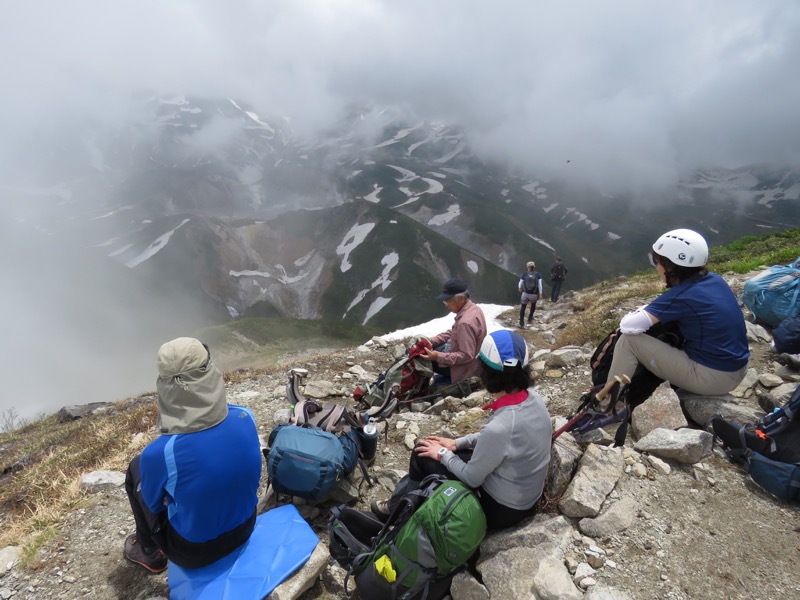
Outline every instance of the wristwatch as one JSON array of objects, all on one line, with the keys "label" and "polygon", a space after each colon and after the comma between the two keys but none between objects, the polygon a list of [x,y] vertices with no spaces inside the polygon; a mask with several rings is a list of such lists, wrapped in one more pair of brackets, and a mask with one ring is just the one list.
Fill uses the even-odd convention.
[{"label": "wristwatch", "polygon": [[445,453],[449,450],[446,450],[448,449],[443,447],[438,450],[437,455],[437,460],[441,462],[442,459]]}]

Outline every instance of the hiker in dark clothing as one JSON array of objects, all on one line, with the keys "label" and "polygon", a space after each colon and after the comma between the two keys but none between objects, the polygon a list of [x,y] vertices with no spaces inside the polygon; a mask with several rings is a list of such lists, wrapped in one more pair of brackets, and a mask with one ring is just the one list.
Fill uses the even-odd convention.
[{"label": "hiker in dark clothing", "polygon": [[439,474],[457,478],[469,487],[477,490],[489,529],[495,530],[510,527],[535,513],[535,506],[542,493],[550,461],[552,428],[550,418],[542,398],[533,388],[529,373],[527,344],[520,335],[507,330],[498,330],[486,336],[480,349],[481,379],[489,392],[497,395],[495,399],[482,408],[493,413],[480,431],[455,439],[432,435],[419,441],[410,458],[409,475],[400,480],[390,500],[372,501],[371,510],[384,521],[401,497],[428,475]]},{"label": "hiker in dark clothing", "polygon": [[518,284],[518,288],[521,293],[521,304],[519,322],[519,327],[523,328],[525,324],[524,321],[526,306],[530,304],[530,309],[527,321],[529,325],[532,321],[537,302],[543,293],[543,286],[541,273],[535,270],[535,262],[529,261],[527,264],[527,271],[521,275]]},{"label": "hiker in dark clothing", "polygon": [[557,256],[554,263],[551,268],[550,274],[551,288],[551,302],[557,302],[560,292],[562,284],[566,277],[568,270],[564,264],[561,257]]},{"label": "hiker in dark clothing", "polygon": [[208,348],[197,339],[183,337],[166,343],[159,349],[157,382],[160,435],[129,463],[125,484],[137,531],[125,540],[124,557],[154,573],[166,570],[168,560],[181,567],[193,569],[208,565],[229,554],[248,540],[254,528],[262,463],[260,442],[254,417],[248,409],[227,404],[223,375],[212,362]]}]

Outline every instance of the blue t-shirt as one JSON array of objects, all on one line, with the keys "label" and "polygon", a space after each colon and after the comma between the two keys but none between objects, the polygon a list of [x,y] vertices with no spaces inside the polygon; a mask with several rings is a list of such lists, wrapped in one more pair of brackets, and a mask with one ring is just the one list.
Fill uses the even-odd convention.
[{"label": "blue t-shirt", "polygon": [[140,461],[142,496],[152,512],[160,512],[167,508],[169,523],[182,537],[191,542],[207,542],[240,525],[253,515],[258,501],[257,492],[260,482],[262,463],[260,444],[254,417],[248,409],[229,404],[228,415],[222,422],[206,430],[184,434],[162,435],[144,449]]},{"label": "blue t-shirt", "polygon": [[735,296],[725,280],[714,272],[699,278],[691,278],[668,290],[644,309],[664,323],[676,322],[685,340],[684,350],[690,359],[708,368],[728,372],[736,371],[748,364],[749,351],[744,318]]}]

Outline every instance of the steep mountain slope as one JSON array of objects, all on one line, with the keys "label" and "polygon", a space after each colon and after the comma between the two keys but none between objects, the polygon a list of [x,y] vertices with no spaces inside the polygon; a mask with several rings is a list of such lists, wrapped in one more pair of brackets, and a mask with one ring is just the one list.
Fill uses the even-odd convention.
[{"label": "steep mountain slope", "polygon": [[156,279],[179,282],[182,288],[203,297],[221,315],[271,314],[305,318],[330,318],[390,327],[432,315],[437,308],[429,300],[444,278],[462,276],[480,300],[503,303],[514,298],[516,277],[527,260],[535,260],[546,276],[554,255],[561,254],[570,270],[568,287],[579,287],[644,266],[641,249],[665,229],[691,224],[717,245],[753,232],[797,226],[800,169],[758,167],[700,172],[673,192],[655,192],[645,198],[609,194],[565,181],[546,181],[487,162],[472,150],[469,132],[453,124],[422,121],[397,108],[355,107],[332,129],[311,139],[298,136],[285,118],[260,115],[237,100],[144,95],[132,101],[128,120],[111,123],[76,123],[31,142],[32,163],[23,178],[7,184],[3,195],[21,216],[66,244],[78,244]]}]

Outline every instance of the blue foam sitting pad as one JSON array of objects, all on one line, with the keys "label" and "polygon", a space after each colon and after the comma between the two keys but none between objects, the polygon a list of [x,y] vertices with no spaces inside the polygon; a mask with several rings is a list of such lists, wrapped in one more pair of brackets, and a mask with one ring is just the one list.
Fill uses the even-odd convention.
[{"label": "blue foam sitting pad", "polygon": [[255,528],[248,541],[235,551],[210,565],[197,569],[185,569],[169,561],[168,567],[168,582],[171,600],[261,600],[309,559],[319,540],[315,533],[293,505],[287,504],[268,511],[257,517]]}]

